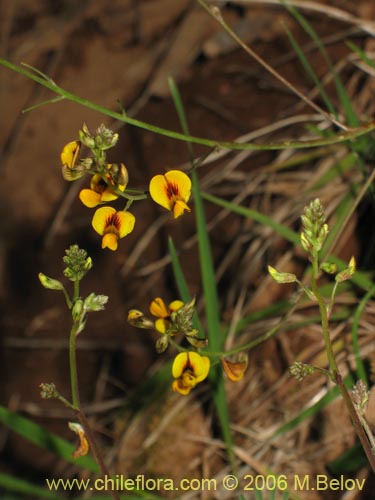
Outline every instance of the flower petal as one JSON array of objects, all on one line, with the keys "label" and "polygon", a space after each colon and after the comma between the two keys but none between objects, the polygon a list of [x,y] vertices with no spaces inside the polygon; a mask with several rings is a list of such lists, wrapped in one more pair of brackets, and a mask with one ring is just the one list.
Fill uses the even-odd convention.
[{"label": "flower petal", "polygon": [[119,238],[122,238],[133,231],[135,223],[135,216],[131,213],[127,211],[119,211],[116,215],[117,220],[119,224],[118,230],[119,232]]},{"label": "flower petal", "polygon": [[79,198],[84,205],[90,208],[94,208],[95,207],[101,203],[101,195],[91,189],[82,189],[79,194]]},{"label": "flower petal", "polygon": [[169,306],[170,311],[174,312],[178,310],[182,307],[184,306],[184,302],[183,302],[180,300],[175,300],[170,303]]},{"label": "flower petal", "polygon": [[81,143],[78,141],[72,141],[67,144],[64,147],[61,153],[60,157],[62,165],[66,165],[70,168],[72,168],[75,164],[78,158],[78,156],[80,149]]},{"label": "flower petal", "polygon": [[96,210],[93,217],[92,221],[92,225],[94,229],[98,234],[103,235],[106,227],[106,223],[107,221],[116,211],[113,207],[105,206],[107,207],[102,207]]},{"label": "flower petal", "polygon": [[175,219],[179,217],[186,211],[190,212],[191,210],[187,204],[182,200],[176,200],[173,206],[173,211],[174,217]]},{"label": "flower petal", "polygon": [[164,175],[168,182],[177,185],[179,193],[179,197],[186,202],[189,200],[191,193],[191,181],[188,175],[183,172],[179,170],[171,170]]},{"label": "flower petal", "polygon": [[117,250],[118,246],[118,238],[116,234],[112,232],[111,232],[104,234],[104,235],[102,239],[102,249],[107,248],[113,251]]},{"label": "flower petal", "polygon": [[183,372],[187,365],[189,357],[187,352],[180,352],[175,358],[173,362],[172,369],[172,374],[174,378],[178,379],[183,373]]},{"label": "flower petal", "polygon": [[168,198],[167,193],[167,180],[164,175],[155,175],[151,180],[149,186],[150,195],[154,202],[155,202],[168,210],[172,210],[173,206],[173,202]]},{"label": "flower petal", "polygon": [[188,353],[189,355],[189,363],[192,367],[197,383],[205,379],[208,375],[210,367],[210,360],[208,357],[199,355],[199,354],[193,351]]},{"label": "flower petal", "polygon": [[163,299],[159,297],[157,297],[151,302],[149,310],[151,314],[156,317],[159,318],[166,318],[169,316],[169,312],[167,308]]},{"label": "flower petal", "polygon": [[168,320],[162,318],[158,318],[155,322],[155,329],[160,333],[165,334],[169,326],[169,324]]}]

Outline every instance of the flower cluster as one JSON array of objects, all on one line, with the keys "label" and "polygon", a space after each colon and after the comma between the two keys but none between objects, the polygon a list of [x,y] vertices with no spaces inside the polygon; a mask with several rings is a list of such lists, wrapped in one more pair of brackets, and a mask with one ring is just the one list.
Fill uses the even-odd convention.
[{"label": "flower cluster", "polygon": [[[171,170],[162,175],[155,175],[150,181],[148,191],[128,190],[129,175],[125,164],[108,163],[106,157],[106,151],[115,146],[118,140],[118,135],[102,125],[92,135],[85,123],[79,133],[79,140],[70,142],[65,145],[60,156],[62,167],[62,174],[65,180],[74,181],[87,174],[91,175],[89,187],[82,189],[79,194],[79,198],[84,205],[89,208],[95,208],[101,205],[107,205],[96,209],[92,221],[92,226],[97,233],[102,236],[102,248],[107,248],[114,251],[118,248],[118,240],[124,237],[133,231],[135,224],[135,217],[129,210],[132,203],[137,200],[145,199],[149,196],[158,204],[173,213],[174,218],[178,218],[186,211],[190,211],[188,204],[191,192],[191,181],[187,174],[178,170]],[[119,198],[126,199],[125,207],[120,211],[106,204],[113,202]],[[81,157],[81,152],[84,147],[88,148],[91,153],[88,157]]]},{"label": "flower cluster", "polygon": [[[149,311],[153,318],[147,316],[141,311],[137,309],[131,309],[128,313],[128,322],[133,326],[144,329],[154,330],[160,334],[155,346],[158,353],[163,353],[171,344],[180,351],[174,359],[172,366],[172,375],[174,379],[172,386],[173,390],[183,395],[187,395],[199,383],[206,379],[209,373],[211,362],[209,357],[201,354],[197,351],[207,346],[207,340],[199,337],[198,330],[193,327],[193,321],[195,300],[185,303],[179,300],[174,300],[167,305],[162,298],[156,297],[149,306]],[[221,361],[222,366],[229,379],[233,381],[238,381],[242,379],[247,367],[247,355],[241,352],[236,361],[229,361],[222,356]],[[190,345],[188,350],[175,343],[174,339],[178,335],[183,335]],[[191,350],[192,345],[195,350]]]}]

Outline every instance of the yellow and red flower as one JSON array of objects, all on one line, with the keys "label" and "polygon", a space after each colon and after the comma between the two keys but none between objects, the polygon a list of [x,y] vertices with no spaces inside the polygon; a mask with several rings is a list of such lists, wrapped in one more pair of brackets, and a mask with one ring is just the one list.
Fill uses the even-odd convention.
[{"label": "yellow and red flower", "polygon": [[170,321],[169,320],[172,313],[178,310],[185,305],[183,302],[179,300],[172,301],[167,307],[163,299],[158,297],[151,302],[150,307],[150,313],[157,318],[158,318],[155,322],[155,329],[160,333],[165,334],[170,325]]},{"label": "yellow and red flower", "polygon": [[190,197],[191,191],[191,180],[184,172],[177,170],[172,170],[163,175],[157,175],[152,178],[149,185],[150,196],[155,202],[168,210],[173,212],[174,218],[178,218],[180,216],[186,211],[191,211],[187,203]]},{"label": "yellow and red flower", "polygon": [[127,211],[116,211],[113,207],[109,207],[102,207],[96,210],[92,220],[92,226],[97,233],[103,236],[102,241],[102,248],[108,248],[113,251],[117,249],[118,245],[118,239],[125,237],[127,234],[131,233],[134,227],[135,221],[134,215]]},{"label": "yellow and red flower", "polygon": [[[84,205],[90,208],[95,207],[100,204],[109,202],[117,199],[119,195],[114,190],[115,185],[110,172],[113,164],[108,164],[107,168],[109,173],[106,176],[107,183],[100,174],[94,174],[91,179],[90,184],[90,189],[84,189],[80,191],[79,198]],[[128,179],[126,167],[122,164],[121,165],[123,174],[121,178],[121,182],[116,187],[123,192],[126,188]]]},{"label": "yellow and red flower", "polygon": [[178,354],[174,360],[172,367],[172,374],[175,379],[172,385],[173,390],[183,395],[188,395],[195,386],[202,381],[207,378],[210,367],[210,361],[208,357],[203,356],[193,351],[188,352],[182,352]]}]

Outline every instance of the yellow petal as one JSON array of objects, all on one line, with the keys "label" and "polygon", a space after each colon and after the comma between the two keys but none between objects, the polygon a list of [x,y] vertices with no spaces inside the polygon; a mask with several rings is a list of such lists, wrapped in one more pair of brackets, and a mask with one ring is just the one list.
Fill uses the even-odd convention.
[{"label": "yellow petal", "polygon": [[205,379],[208,375],[210,367],[210,360],[208,357],[199,355],[199,354],[193,351],[188,353],[189,355],[189,364],[192,366],[194,375],[197,383]]},{"label": "yellow petal", "polygon": [[109,232],[104,235],[102,239],[102,249],[107,248],[113,251],[117,250],[118,246],[118,238],[116,234],[111,232]]},{"label": "yellow petal", "polygon": [[116,211],[113,207],[109,207],[105,206],[107,207],[102,207],[96,210],[93,217],[92,221],[92,225],[94,229],[98,234],[103,235],[106,227],[106,223],[107,221]]},{"label": "yellow petal", "polygon": [[149,186],[150,195],[154,202],[155,202],[168,210],[172,210],[173,206],[173,202],[168,198],[167,193],[167,181],[164,175],[155,175],[151,180]]},{"label": "yellow petal", "polygon": [[127,211],[119,211],[116,215],[119,225],[118,229],[119,231],[119,238],[122,238],[133,231],[135,223],[135,216],[131,213]]},{"label": "yellow petal", "polygon": [[95,207],[101,203],[101,195],[98,193],[90,189],[82,189],[79,194],[79,198],[84,205],[90,208],[94,208]]},{"label": "yellow petal", "polygon": [[79,141],[72,141],[65,145],[62,151],[60,156],[62,165],[66,165],[70,168],[71,168],[76,164],[80,150],[81,144]]},{"label": "yellow petal", "polygon": [[159,297],[157,297],[151,302],[150,307],[150,313],[154,316],[158,318],[166,318],[169,316],[169,312],[166,307],[165,303],[163,299]]},{"label": "yellow petal", "polygon": [[189,200],[191,192],[191,181],[188,175],[183,172],[179,170],[172,170],[165,173],[165,177],[169,183],[172,183],[178,186],[179,197],[186,202]]},{"label": "yellow petal", "polygon": [[178,379],[182,374],[188,362],[188,353],[186,352],[180,352],[175,358],[173,362],[172,369],[172,374],[174,378]]},{"label": "yellow petal", "polygon": [[186,211],[190,212],[191,211],[188,205],[182,200],[176,200],[173,206],[173,211],[174,217],[175,219],[179,217]]},{"label": "yellow petal", "polygon": [[169,306],[170,311],[174,311],[173,312],[178,310],[182,307],[184,306],[184,302],[183,302],[179,300],[175,300],[170,303]]},{"label": "yellow petal", "polygon": [[118,195],[109,187],[102,192],[101,197],[101,202],[109,202],[117,199],[118,197]]},{"label": "yellow petal", "polygon": [[172,387],[173,391],[178,392],[182,395],[188,395],[190,392],[192,388],[190,387],[186,387],[182,382],[180,379],[173,381]]},{"label": "yellow petal", "polygon": [[158,318],[155,322],[155,329],[160,333],[165,334],[169,324],[167,320],[162,318]]}]

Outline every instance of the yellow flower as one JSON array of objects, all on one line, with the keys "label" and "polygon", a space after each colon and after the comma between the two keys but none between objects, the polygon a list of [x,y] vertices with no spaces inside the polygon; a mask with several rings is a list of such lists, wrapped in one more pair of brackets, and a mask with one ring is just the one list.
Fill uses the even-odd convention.
[{"label": "yellow flower", "polygon": [[62,151],[60,156],[62,165],[66,165],[67,167],[72,168],[76,165],[81,147],[81,143],[78,141],[72,141],[67,144],[64,147]]},{"label": "yellow flower", "polygon": [[116,250],[118,246],[118,239],[123,237],[132,232],[135,223],[135,219],[134,215],[127,211],[117,211],[112,207],[101,207],[95,211],[92,221],[92,226],[97,233],[103,236],[102,241],[102,248],[108,248],[111,250]]},{"label": "yellow flower", "polygon": [[169,319],[172,313],[178,310],[185,305],[181,300],[176,300],[170,303],[167,307],[163,299],[158,297],[151,302],[150,307],[150,313],[157,318],[158,318],[155,322],[155,329],[159,332],[163,334],[166,332],[170,325]]},{"label": "yellow flower", "polygon": [[172,374],[175,379],[172,385],[173,390],[183,395],[187,395],[196,385],[205,379],[208,375],[210,367],[210,361],[208,357],[199,355],[199,354],[193,351],[191,352],[183,352],[178,354],[174,360],[172,367]]},{"label": "yellow flower", "polygon": [[[114,182],[109,172],[106,176],[107,181],[106,183],[100,174],[93,175],[90,182],[90,189],[84,189],[80,191],[79,198],[84,205],[90,208],[96,207],[97,205],[115,200],[119,197],[114,190]],[[126,173],[121,178],[121,183],[117,184],[117,188],[122,191],[124,191],[127,185],[127,174],[126,167],[121,163],[122,170]],[[107,168],[110,173],[113,164],[108,164]]]},{"label": "yellow flower", "polygon": [[187,204],[191,193],[191,180],[184,172],[176,170],[172,170],[163,175],[157,175],[152,178],[150,182],[149,189],[151,197],[158,204],[170,211],[173,211],[174,218],[181,216],[186,211],[191,211]]}]

